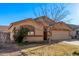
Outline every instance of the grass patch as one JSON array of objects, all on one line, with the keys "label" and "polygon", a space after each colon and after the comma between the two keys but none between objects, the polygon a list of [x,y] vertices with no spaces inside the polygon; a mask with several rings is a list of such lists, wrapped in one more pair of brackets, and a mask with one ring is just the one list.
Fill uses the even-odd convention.
[{"label": "grass patch", "polygon": [[35,56],[72,56],[73,54],[73,52],[79,52],[79,46],[67,44],[62,43],[58,43],[58,44],[44,45],[30,48],[23,49],[21,52],[23,55],[29,55],[32,56],[30,55]]}]

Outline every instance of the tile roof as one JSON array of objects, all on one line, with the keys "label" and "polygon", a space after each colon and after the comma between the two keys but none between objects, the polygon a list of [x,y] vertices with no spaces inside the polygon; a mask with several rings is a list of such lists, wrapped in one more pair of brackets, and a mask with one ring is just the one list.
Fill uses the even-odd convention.
[{"label": "tile roof", "polygon": [[[14,22],[10,24],[9,29],[12,25],[13,27],[13,24],[19,23],[27,21],[33,22],[35,24],[39,26],[52,26],[60,22],[56,22],[56,21],[51,19],[46,16],[39,16],[41,17],[33,18],[35,19],[30,18],[19,21]],[[67,24],[70,28],[76,29],[79,28],[79,25]],[[65,22],[65,24],[66,24],[66,23]]]},{"label": "tile roof", "polygon": [[10,29],[14,24],[21,23],[27,21],[32,21],[32,18],[28,18],[28,19],[21,20],[19,21],[13,22],[10,24],[8,29]]},{"label": "tile roof", "polygon": [[51,19],[46,16],[40,16],[40,17],[33,19],[36,21],[43,24],[43,25],[47,25],[50,26],[56,23],[56,21]]},{"label": "tile roof", "polygon": [[[70,28],[72,31],[73,29],[73,28],[69,26],[69,25],[64,22],[59,22],[55,23],[52,27],[53,27],[58,24],[63,24]],[[62,29],[64,29],[63,27]]]},{"label": "tile roof", "polygon": [[32,21],[32,18],[27,18],[29,19],[26,19],[14,22],[10,23],[13,24],[23,22],[28,21]]}]

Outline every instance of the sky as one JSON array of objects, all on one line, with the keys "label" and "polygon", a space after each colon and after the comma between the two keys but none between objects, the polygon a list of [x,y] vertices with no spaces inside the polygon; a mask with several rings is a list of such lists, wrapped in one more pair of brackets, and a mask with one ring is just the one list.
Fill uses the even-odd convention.
[{"label": "sky", "polygon": [[[30,18],[35,18],[34,11],[36,9],[40,7],[41,6],[45,5],[45,3],[0,3],[0,25],[8,25],[13,22],[25,19]],[[70,22],[68,23],[79,25],[79,4],[75,3],[77,4],[67,4],[65,5],[70,5],[66,8],[70,11],[70,15],[65,18],[66,19],[70,19]],[[41,12],[39,10],[36,12]]]}]

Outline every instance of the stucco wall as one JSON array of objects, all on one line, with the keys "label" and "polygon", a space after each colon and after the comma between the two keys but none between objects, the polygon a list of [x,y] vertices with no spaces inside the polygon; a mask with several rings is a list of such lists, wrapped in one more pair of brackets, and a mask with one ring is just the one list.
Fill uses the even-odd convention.
[{"label": "stucco wall", "polygon": [[10,35],[11,42],[14,42],[14,36],[13,38],[14,33],[11,32]]},{"label": "stucco wall", "polygon": [[14,42],[14,36],[13,38],[14,33],[13,32],[14,26],[12,26],[9,30],[10,34],[10,38],[11,42]]},{"label": "stucco wall", "polygon": [[32,42],[36,42],[43,41],[43,37],[26,37],[28,38],[23,40],[25,41]]},{"label": "stucco wall", "polygon": [[40,29],[35,29],[35,35],[43,35],[43,28],[42,30]]}]

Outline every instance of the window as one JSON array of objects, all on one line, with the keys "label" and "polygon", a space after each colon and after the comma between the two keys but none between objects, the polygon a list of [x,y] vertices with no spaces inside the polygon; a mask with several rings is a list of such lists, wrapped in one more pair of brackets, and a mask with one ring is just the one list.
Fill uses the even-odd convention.
[{"label": "window", "polygon": [[18,30],[20,29],[20,26],[17,26],[15,27],[17,31]]},{"label": "window", "polygon": [[28,35],[34,35],[34,31],[30,31],[29,30]]},{"label": "window", "polygon": [[31,30],[28,32],[28,35],[34,35],[35,33],[34,34],[35,30],[34,32],[35,28],[34,27],[29,25],[29,27],[27,27]]}]

